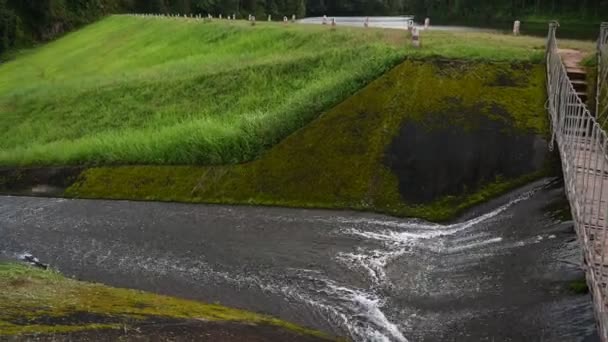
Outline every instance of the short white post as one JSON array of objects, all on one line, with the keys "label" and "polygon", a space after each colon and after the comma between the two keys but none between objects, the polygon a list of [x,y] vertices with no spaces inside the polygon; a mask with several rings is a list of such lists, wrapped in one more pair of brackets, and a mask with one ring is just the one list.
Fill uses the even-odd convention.
[{"label": "short white post", "polygon": [[267,21],[270,22],[272,21],[272,16],[269,14],[267,18]]},{"label": "short white post", "polygon": [[288,20],[287,16],[285,16],[283,17],[283,21],[285,24],[289,21]]},{"label": "short white post", "polygon": [[364,22],[364,26],[365,28],[369,27],[369,17],[366,17]]},{"label": "short white post", "polygon": [[219,14],[218,16],[218,20],[219,18],[221,21],[222,17],[222,14]]},{"label": "short white post", "polygon": [[411,32],[414,26],[414,21],[412,20],[408,20],[407,25],[408,32],[409,31]]},{"label": "short white post", "polygon": [[514,22],[513,29],[513,34],[516,36],[520,35],[520,31],[521,23],[519,20],[517,20]]},{"label": "short white post", "polygon": [[237,15],[233,14],[232,19],[235,20],[236,20],[236,16]]},{"label": "short white post", "polygon": [[296,19],[296,15],[294,14],[292,14],[292,20],[291,18],[292,23],[295,23]]},{"label": "short white post", "polygon": [[412,27],[412,45],[416,48],[420,48],[421,44],[420,39],[420,33],[418,28],[416,27]]},{"label": "short white post", "polygon": [[248,16],[248,21],[251,21],[252,20],[252,16],[250,13]]},{"label": "short white post", "polygon": [[322,24],[325,25],[327,24],[327,21],[328,19],[326,15],[324,15],[322,19]]},{"label": "short white post", "polygon": [[424,26],[425,30],[429,29],[430,25],[430,18],[426,18],[424,24]]}]

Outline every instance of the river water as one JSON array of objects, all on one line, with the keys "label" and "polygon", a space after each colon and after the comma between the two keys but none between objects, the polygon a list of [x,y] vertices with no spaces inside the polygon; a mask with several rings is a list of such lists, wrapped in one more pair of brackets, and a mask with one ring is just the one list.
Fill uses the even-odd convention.
[{"label": "river water", "polygon": [[442,225],[357,212],[136,202],[0,197],[0,254],[11,259],[27,251],[69,275],[82,279],[223,304],[270,314],[301,324],[360,341],[597,341],[590,297],[568,292],[568,283],[581,277],[579,249],[570,222],[561,222],[549,213],[546,207],[563,200],[563,189],[553,181],[545,180],[521,189],[470,212],[460,222]]}]

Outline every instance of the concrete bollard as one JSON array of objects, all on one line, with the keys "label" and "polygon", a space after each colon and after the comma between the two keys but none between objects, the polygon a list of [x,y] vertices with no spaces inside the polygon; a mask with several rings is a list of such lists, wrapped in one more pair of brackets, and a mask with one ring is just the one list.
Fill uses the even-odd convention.
[{"label": "concrete bollard", "polygon": [[366,17],[364,23],[364,27],[367,28],[369,27],[369,17]]},{"label": "concrete bollard", "polygon": [[248,16],[248,21],[251,21],[252,20],[252,16],[250,13]]},{"label": "concrete bollard", "polygon": [[236,20],[236,16],[237,15],[233,14],[232,19],[235,20]]},{"label": "concrete bollard", "polygon": [[517,20],[514,22],[513,29],[513,34],[516,36],[520,35],[520,31],[521,23],[519,20]]},{"label": "concrete bollard", "polygon": [[328,19],[326,15],[324,15],[322,19],[322,24],[325,25],[327,24],[327,21]]},{"label": "concrete bollard", "polygon": [[288,23],[288,19],[287,16],[284,16],[283,19],[283,23],[286,24]]},{"label": "concrete bollard", "polygon": [[430,18],[426,18],[424,22],[424,26],[425,30],[429,29],[430,25]]},{"label": "concrete bollard", "polygon": [[273,21],[272,20],[272,16],[270,15],[268,15],[267,20],[269,22]]},{"label": "concrete bollard", "polygon": [[292,23],[295,23],[296,21],[296,16],[297,15],[293,14],[291,20]]},{"label": "concrete bollard", "polygon": [[408,20],[407,25],[408,32],[409,31],[411,32],[414,27],[414,21],[412,20]]},{"label": "concrete bollard", "polygon": [[420,34],[419,30],[417,27],[413,27],[412,30],[412,44],[415,48],[419,48],[421,47]]}]

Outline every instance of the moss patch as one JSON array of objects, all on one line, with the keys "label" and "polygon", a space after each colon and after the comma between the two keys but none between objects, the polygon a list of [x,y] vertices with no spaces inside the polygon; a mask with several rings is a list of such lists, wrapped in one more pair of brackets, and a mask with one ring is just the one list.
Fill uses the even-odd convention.
[{"label": "moss patch", "polygon": [[320,338],[329,338],[325,334],[268,316],[213,304],[209,304],[157,295],[141,291],[113,288],[98,284],[86,283],[66,278],[54,271],[44,271],[14,263],[0,263],[0,336],[36,333],[62,333],[83,330],[120,328],[156,317],[163,317],[173,319],[192,319],[210,321],[221,321],[273,326],[300,334],[316,336]]},{"label": "moss patch", "polygon": [[585,279],[578,279],[580,280],[573,281],[568,284],[568,288],[570,292],[577,294],[585,294],[589,293],[589,289]]},{"label": "moss patch", "polygon": [[[410,60],[403,63],[353,96],[324,114],[271,149],[256,161],[237,165],[202,167],[125,166],[92,168],[84,172],[76,183],[66,191],[65,195],[72,197],[269,205],[370,210],[401,216],[413,216],[435,221],[448,220],[472,206],[543,175],[543,169],[507,178],[498,173],[461,193],[437,197],[423,204],[405,201],[399,190],[398,177],[385,163],[386,152],[404,124],[411,122],[425,123],[429,130],[448,122],[470,132],[479,129],[467,116],[451,109],[456,101],[460,108],[475,108],[475,115],[503,122],[512,130],[543,137],[548,134],[547,116],[544,109],[544,69],[542,65],[519,63],[471,63],[451,61],[420,61]],[[496,115],[495,107],[501,107],[501,115]],[[443,158],[440,154],[428,158]]]}]

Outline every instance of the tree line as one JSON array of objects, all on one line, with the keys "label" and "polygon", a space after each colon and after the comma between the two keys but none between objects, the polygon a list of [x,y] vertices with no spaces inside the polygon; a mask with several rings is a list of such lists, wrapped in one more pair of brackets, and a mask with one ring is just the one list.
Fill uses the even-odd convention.
[{"label": "tree line", "polygon": [[608,20],[608,0],[412,0],[0,0],[0,54],[15,47],[28,45],[34,42],[49,40],[65,32],[95,20],[107,14],[131,12],[146,13],[198,14],[229,15],[234,14],[240,18],[246,17],[250,14],[260,17],[271,15],[278,20],[294,13],[297,17],[331,15],[398,15],[411,14],[420,17],[430,16],[434,21],[445,20],[466,22],[467,20],[490,21],[499,19],[512,20],[517,17],[521,19],[532,16],[543,17],[566,17],[581,20]]}]

